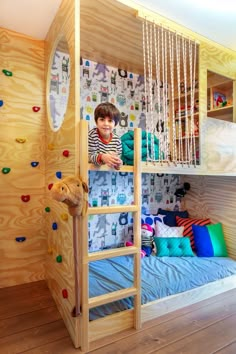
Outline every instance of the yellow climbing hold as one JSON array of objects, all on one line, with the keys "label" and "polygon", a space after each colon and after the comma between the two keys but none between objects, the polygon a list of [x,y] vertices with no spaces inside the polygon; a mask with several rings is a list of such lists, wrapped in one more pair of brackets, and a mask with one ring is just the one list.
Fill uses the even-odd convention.
[{"label": "yellow climbing hold", "polygon": [[54,146],[55,148],[54,144],[50,144],[52,143],[48,144],[48,149],[50,150],[54,150]]},{"label": "yellow climbing hold", "polygon": [[68,214],[67,213],[63,213],[62,215],[61,213],[61,219],[64,221],[68,221]]},{"label": "yellow climbing hold", "polygon": [[25,138],[16,138],[16,140],[15,138],[16,142],[21,143],[25,143],[27,139]]}]

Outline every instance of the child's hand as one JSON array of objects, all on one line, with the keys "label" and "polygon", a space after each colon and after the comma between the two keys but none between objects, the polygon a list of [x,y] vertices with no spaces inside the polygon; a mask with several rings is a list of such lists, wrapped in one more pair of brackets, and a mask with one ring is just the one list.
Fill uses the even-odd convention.
[{"label": "child's hand", "polygon": [[113,168],[120,169],[121,164],[122,166],[122,161],[117,155],[113,154],[102,154],[102,158],[101,158],[103,163],[105,163],[108,167]]}]

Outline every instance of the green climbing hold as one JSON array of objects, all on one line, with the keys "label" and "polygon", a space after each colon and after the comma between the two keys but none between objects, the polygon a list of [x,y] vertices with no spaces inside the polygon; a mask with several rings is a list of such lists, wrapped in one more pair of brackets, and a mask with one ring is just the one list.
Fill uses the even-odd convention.
[{"label": "green climbing hold", "polygon": [[5,69],[3,69],[2,72],[7,76],[12,76],[13,75],[12,72]]},{"label": "green climbing hold", "polygon": [[8,174],[11,170],[9,167],[5,167],[3,168],[2,169],[2,173],[4,174]]},{"label": "green climbing hold", "polygon": [[62,257],[63,256],[59,255],[56,257],[56,261],[59,263],[63,262],[62,261]]},{"label": "green climbing hold", "polygon": [[45,207],[45,212],[50,212],[50,207]]}]

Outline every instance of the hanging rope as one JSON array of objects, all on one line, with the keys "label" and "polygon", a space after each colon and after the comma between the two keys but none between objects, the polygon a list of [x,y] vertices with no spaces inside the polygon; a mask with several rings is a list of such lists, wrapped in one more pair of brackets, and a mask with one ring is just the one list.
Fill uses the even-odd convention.
[{"label": "hanging rope", "polygon": [[[144,102],[146,114],[146,127],[147,161],[158,162],[174,162],[175,166],[179,163],[184,164],[196,164],[195,119],[194,105],[195,97],[195,85],[197,58],[197,45],[188,38],[188,42],[183,36],[163,28],[163,26],[157,26],[154,22],[150,25],[146,18],[143,22],[143,37],[144,81]],[[155,144],[155,135],[159,142],[159,156],[156,155]],[[153,75],[155,71],[155,80]]]}]

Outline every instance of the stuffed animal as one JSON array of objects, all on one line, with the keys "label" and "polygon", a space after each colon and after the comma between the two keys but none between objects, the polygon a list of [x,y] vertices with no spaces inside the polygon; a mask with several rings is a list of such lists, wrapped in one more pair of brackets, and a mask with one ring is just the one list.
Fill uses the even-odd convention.
[{"label": "stuffed animal", "polygon": [[51,190],[51,194],[53,199],[57,200],[57,201],[65,203],[68,207],[69,214],[72,216],[76,216],[85,215],[87,211],[88,205],[87,194],[88,196],[88,187],[86,183],[82,181],[80,177],[74,176],[68,176],[59,181],[54,184]]},{"label": "stuffed animal", "polygon": [[154,231],[152,227],[148,224],[142,224],[141,229],[141,240],[142,250],[145,251],[147,256],[150,256],[152,252],[153,241]]}]

